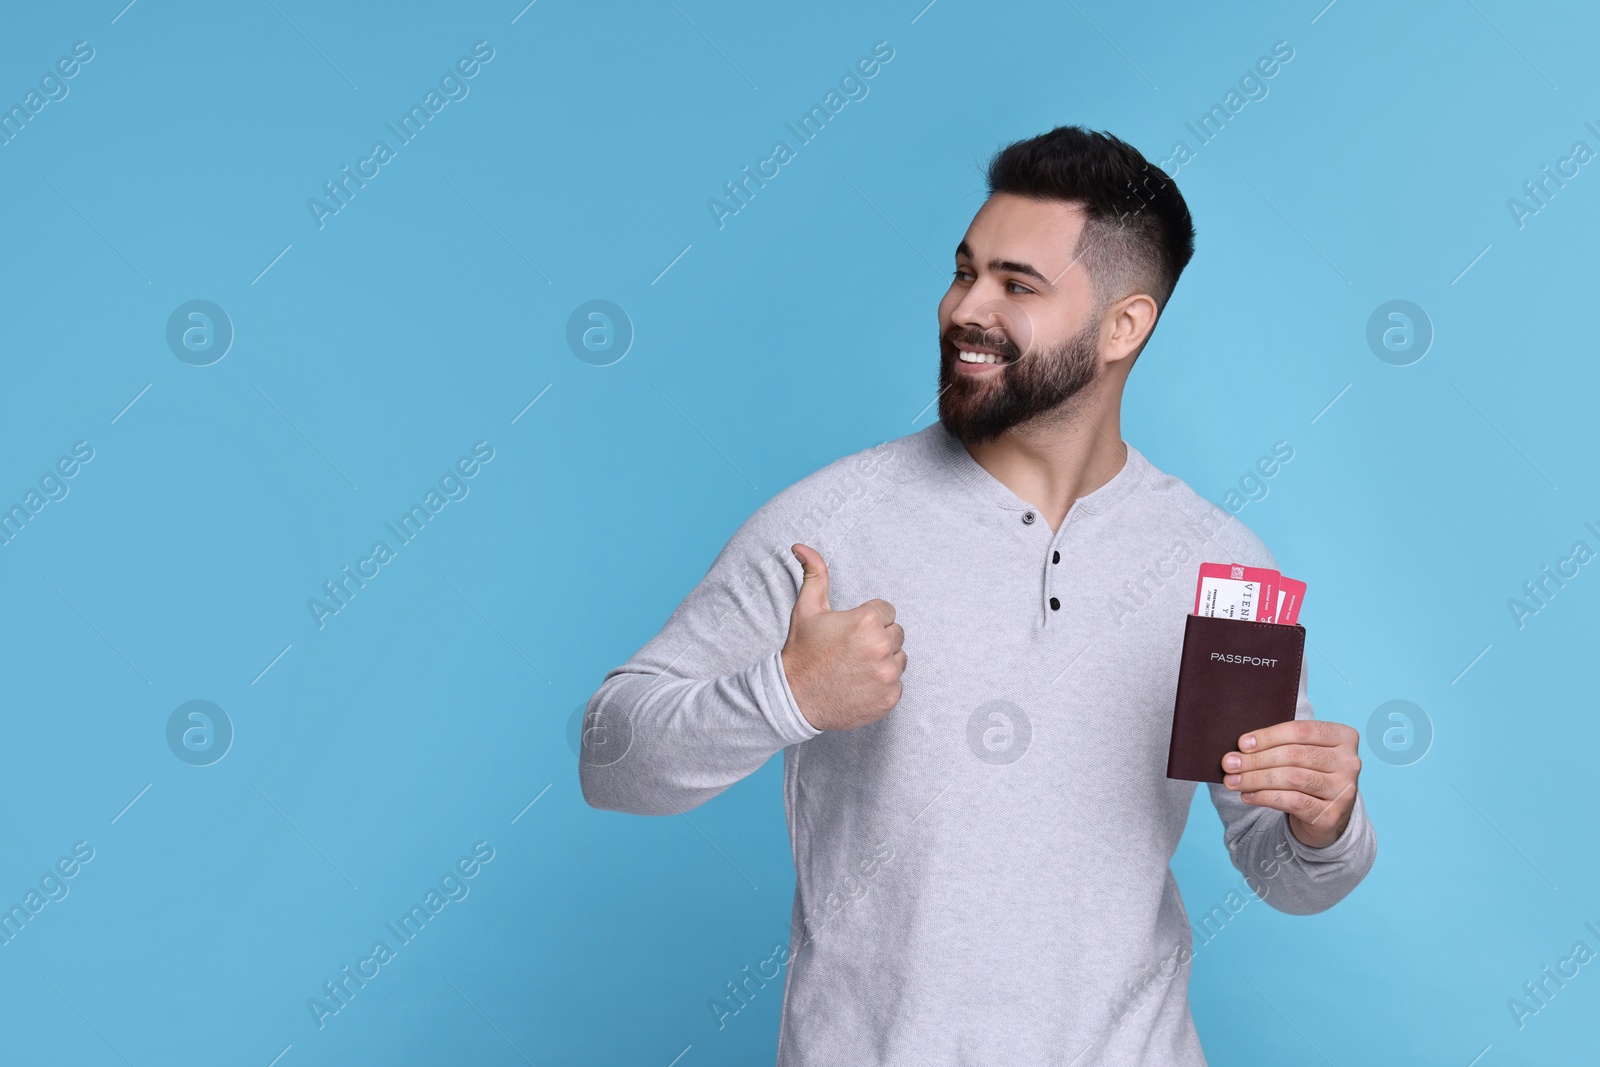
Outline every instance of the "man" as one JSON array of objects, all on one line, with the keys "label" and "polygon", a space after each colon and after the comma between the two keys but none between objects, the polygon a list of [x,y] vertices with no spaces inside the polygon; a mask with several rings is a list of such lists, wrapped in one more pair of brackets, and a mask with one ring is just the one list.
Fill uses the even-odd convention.
[{"label": "man", "polygon": [[[785,965],[779,1067],[894,1065],[1204,1065],[1186,997],[1193,940],[1170,866],[1196,786],[1164,776],[1182,639],[1201,562],[1277,565],[1256,535],[1120,440],[1123,386],[1193,250],[1193,223],[1175,184],[1112,136],[1065,126],[1000,151],[988,167],[989,196],[956,249],[954,278],[938,309],[941,357],[937,424],[834,462],[775,495],[742,525],[657,636],[607,677],[589,702],[580,782],[591,806],[649,815],[692,810],[783,751],[785,804],[797,871],[791,935],[772,965]],[[1302,669],[1296,719],[1242,735],[1211,792],[1231,859],[1255,894],[1285,913],[1318,913],[1342,899],[1370,869],[1377,845],[1357,787],[1357,732],[1313,717]]]}]

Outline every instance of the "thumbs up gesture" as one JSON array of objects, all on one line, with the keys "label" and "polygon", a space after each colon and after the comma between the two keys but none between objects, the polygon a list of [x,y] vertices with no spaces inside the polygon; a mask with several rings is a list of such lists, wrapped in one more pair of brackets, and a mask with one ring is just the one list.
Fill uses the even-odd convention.
[{"label": "thumbs up gesture", "polygon": [[791,548],[805,572],[792,612],[787,638],[781,654],[784,671],[797,703],[806,719],[817,729],[850,729],[881,720],[897,705],[901,696],[901,677],[906,665],[903,628],[895,621],[895,608],[885,600],[875,598],[849,610],[833,611],[829,604],[827,567],[819,552],[803,544],[794,544]]}]

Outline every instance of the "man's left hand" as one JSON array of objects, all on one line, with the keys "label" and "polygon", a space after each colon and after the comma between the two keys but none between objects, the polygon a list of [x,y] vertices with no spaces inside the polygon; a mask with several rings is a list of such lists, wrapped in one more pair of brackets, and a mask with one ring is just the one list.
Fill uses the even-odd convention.
[{"label": "man's left hand", "polygon": [[1225,787],[1240,792],[1244,802],[1285,811],[1292,834],[1304,844],[1318,849],[1337,841],[1347,825],[1354,805],[1361,762],[1357,752],[1360,733],[1346,725],[1325,720],[1295,719],[1241,735],[1238,750],[1226,754],[1222,760]]}]

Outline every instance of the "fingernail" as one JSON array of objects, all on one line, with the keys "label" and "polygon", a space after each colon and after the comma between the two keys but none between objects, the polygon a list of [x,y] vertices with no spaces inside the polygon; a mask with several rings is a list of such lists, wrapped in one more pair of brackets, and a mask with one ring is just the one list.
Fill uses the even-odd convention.
[{"label": "fingernail", "polygon": [[1253,750],[1256,746],[1257,741],[1254,735],[1246,735],[1243,739],[1241,746],[1243,750],[1248,751]]},{"label": "fingernail", "polygon": [[1253,800],[1254,794],[1252,791],[1239,794],[1244,801],[1249,802]]},{"label": "fingernail", "polygon": [[1224,767],[1229,770],[1238,770],[1241,765],[1241,760],[1239,756],[1230,754],[1224,757],[1223,763]]},{"label": "fingernail", "polygon": [[1225,784],[1230,787],[1235,787],[1239,783],[1241,775],[1236,774],[1225,775]]}]

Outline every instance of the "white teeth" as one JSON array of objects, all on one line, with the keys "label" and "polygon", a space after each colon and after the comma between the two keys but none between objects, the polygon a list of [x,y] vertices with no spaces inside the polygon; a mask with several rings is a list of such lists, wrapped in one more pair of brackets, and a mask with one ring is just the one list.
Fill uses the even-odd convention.
[{"label": "white teeth", "polygon": [[958,349],[958,356],[961,361],[971,363],[987,363],[991,364],[1001,362],[1000,357],[990,353],[978,353]]}]

